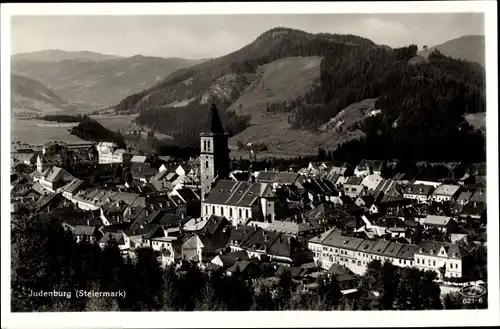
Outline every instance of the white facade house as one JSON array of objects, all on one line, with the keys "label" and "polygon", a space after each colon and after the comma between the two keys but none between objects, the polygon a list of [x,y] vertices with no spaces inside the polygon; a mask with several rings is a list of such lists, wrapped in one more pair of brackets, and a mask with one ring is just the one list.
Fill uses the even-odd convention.
[{"label": "white facade house", "polygon": [[463,260],[467,255],[466,251],[459,245],[432,241],[423,241],[417,245],[396,243],[380,239],[361,239],[344,236],[339,232],[333,229],[309,240],[308,247],[314,254],[314,261],[324,269],[330,268],[332,264],[341,264],[358,274],[364,273],[368,264],[373,260],[388,261],[397,266],[404,267],[414,267],[423,270],[431,270],[436,272],[439,278],[462,277],[463,269]]},{"label": "white facade house", "polygon": [[98,154],[99,164],[103,164],[122,163],[130,162],[132,155],[124,149],[121,149],[117,147],[116,143],[106,142],[101,142],[96,146]]},{"label": "white facade house", "polygon": [[431,199],[436,202],[448,202],[456,200],[458,196],[460,191],[460,187],[459,185],[455,185],[443,184],[444,185],[439,185],[434,191],[431,196]]}]

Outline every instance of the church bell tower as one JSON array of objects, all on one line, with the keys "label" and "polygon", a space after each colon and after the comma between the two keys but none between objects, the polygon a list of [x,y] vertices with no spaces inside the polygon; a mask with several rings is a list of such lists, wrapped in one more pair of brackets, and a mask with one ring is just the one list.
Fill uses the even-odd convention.
[{"label": "church bell tower", "polygon": [[224,132],[224,131],[216,105],[212,104],[210,109],[208,131],[200,133],[200,145],[201,149],[200,156],[201,192],[202,201],[203,201],[210,191],[212,184],[219,179],[227,179],[229,176],[229,169],[230,161],[228,143],[228,134]]}]

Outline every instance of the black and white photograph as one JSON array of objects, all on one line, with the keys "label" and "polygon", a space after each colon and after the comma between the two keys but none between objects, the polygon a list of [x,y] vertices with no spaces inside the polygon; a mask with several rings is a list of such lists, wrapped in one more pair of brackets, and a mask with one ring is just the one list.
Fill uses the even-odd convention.
[{"label": "black and white photograph", "polygon": [[321,3],[33,4],[2,4],[2,316],[2,327],[202,327],[316,326],[342,326],[499,325],[498,238],[498,85],[496,1],[438,2]]}]

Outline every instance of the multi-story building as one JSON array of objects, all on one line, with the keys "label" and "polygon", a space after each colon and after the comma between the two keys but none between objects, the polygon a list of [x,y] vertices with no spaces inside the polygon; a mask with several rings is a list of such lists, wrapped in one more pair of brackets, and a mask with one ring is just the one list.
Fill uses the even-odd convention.
[{"label": "multi-story building", "polygon": [[416,200],[419,202],[424,203],[428,202],[431,194],[434,188],[432,185],[422,184],[409,184],[403,188],[403,197],[407,199],[411,199]]},{"label": "multi-story building", "polygon": [[333,229],[309,240],[308,244],[309,248],[314,254],[314,261],[326,270],[334,264],[344,265],[356,273],[361,274],[365,271],[368,264],[374,260],[387,261],[396,266],[405,267],[415,267],[422,270],[431,270],[436,272],[439,278],[462,277],[464,260],[468,256],[466,251],[460,246],[456,244],[431,241],[423,241],[417,245],[396,243],[381,239],[363,239],[344,236],[339,232]]},{"label": "multi-story building", "polygon": [[447,202],[456,200],[460,193],[461,187],[458,185],[443,184],[443,185],[438,186],[434,191],[431,196],[431,200],[435,201],[436,202]]},{"label": "multi-story building", "polygon": [[97,145],[98,159],[99,164],[123,163],[130,162],[132,155],[124,149],[118,148],[117,143],[105,142],[101,142]]}]

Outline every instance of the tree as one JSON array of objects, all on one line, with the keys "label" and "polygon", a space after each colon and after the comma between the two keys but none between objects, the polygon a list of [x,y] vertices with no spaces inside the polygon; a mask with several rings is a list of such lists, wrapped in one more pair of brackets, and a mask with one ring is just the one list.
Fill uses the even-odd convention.
[{"label": "tree", "polygon": [[114,177],[115,181],[117,180],[121,180],[123,177],[123,168],[121,164],[117,164],[115,167]]},{"label": "tree", "polygon": [[293,285],[292,275],[290,271],[286,270],[281,273],[279,277],[278,290],[278,304],[280,309],[285,309],[290,299],[292,291]]}]

